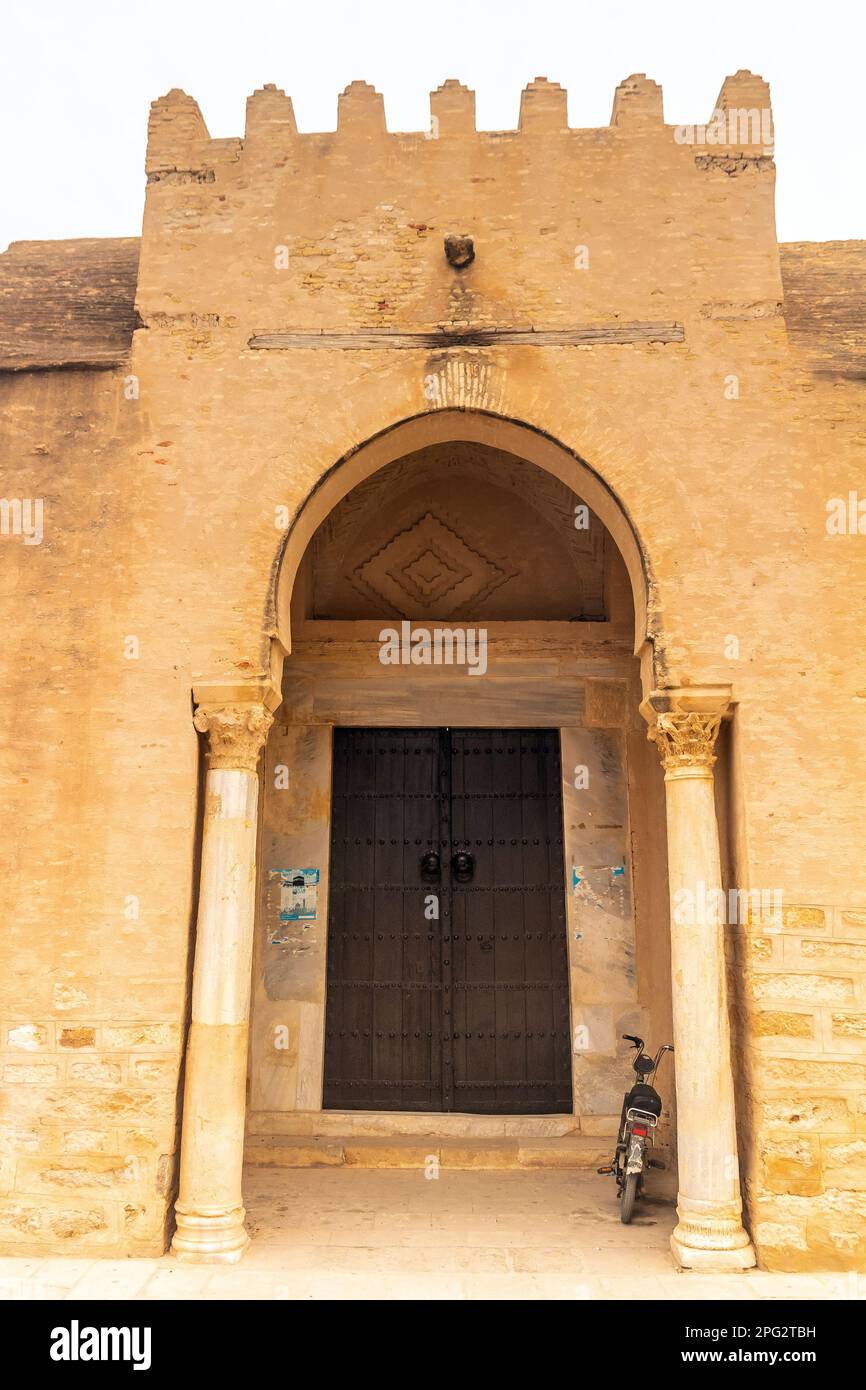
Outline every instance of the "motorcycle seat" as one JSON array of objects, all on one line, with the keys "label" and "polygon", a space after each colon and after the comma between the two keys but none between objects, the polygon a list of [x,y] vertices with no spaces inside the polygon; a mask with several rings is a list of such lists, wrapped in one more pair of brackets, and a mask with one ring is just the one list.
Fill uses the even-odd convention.
[{"label": "motorcycle seat", "polygon": [[662,1102],[660,1097],[653,1087],[645,1083],[636,1083],[629,1092],[626,1101],[626,1109],[635,1108],[653,1114],[658,1118],[661,1114]]}]

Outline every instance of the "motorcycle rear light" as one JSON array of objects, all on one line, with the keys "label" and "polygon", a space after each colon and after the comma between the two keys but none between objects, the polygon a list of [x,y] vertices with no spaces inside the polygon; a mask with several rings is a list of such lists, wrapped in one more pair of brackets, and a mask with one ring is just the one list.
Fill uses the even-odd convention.
[{"label": "motorcycle rear light", "polygon": [[633,1134],[642,1137],[646,1137],[647,1133],[647,1128],[642,1126],[634,1125],[632,1131]]}]

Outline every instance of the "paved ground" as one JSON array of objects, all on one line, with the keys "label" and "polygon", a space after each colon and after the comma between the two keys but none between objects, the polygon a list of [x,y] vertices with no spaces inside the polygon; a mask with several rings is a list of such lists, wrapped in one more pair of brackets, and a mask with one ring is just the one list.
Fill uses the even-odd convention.
[{"label": "paved ground", "polygon": [[630,1228],[621,1225],[611,1179],[570,1172],[441,1171],[439,1179],[428,1180],[417,1170],[292,1169],[268,1167],[247,1170],[246,1200],[253,1243],[240,1265],[225,1267],[182,1267],[169,1256],[152,1260],[0,1259],[0,1297],[11,1299],[564,1299],[724,1299],[851,1298],[866,1295],[866,1279],[842,1275],[775,1275],[758,1271],[712,1277],[674,1271],[668,1252],[668,1238],[675,1220],[671,1202],[647,1203]]}]

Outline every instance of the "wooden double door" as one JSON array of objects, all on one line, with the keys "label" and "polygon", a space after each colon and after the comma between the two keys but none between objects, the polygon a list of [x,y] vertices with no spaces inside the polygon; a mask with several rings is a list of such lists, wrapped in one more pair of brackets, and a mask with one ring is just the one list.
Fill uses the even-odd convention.
[{"label": "wooden double door", "polygon": [[338,729],[334,731],[324,1095],[325,1108],[517,1114],[569,1112],[572,1106],[560,755],[556,730]]}]

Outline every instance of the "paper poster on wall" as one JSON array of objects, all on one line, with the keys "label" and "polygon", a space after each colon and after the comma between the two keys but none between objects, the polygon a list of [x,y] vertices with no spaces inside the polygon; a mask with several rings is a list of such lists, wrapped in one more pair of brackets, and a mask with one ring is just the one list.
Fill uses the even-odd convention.
[{"label": "paper poster on wall", "polygon": [[270,871],[270,879],[278,881],[280,892],[278,918],[280,923],[300,921],[307,922],[316,920],[318,904],[318,889],[320,873],[318,868],[309,867]]},{"label": "paper poster on wall", "polygon": [[572,891],[574,896],[586,904],[599,909],[609,908],[613,903],[622,911],[624,906],[625,868],[621,865],[584,866],[572,864]]}]

